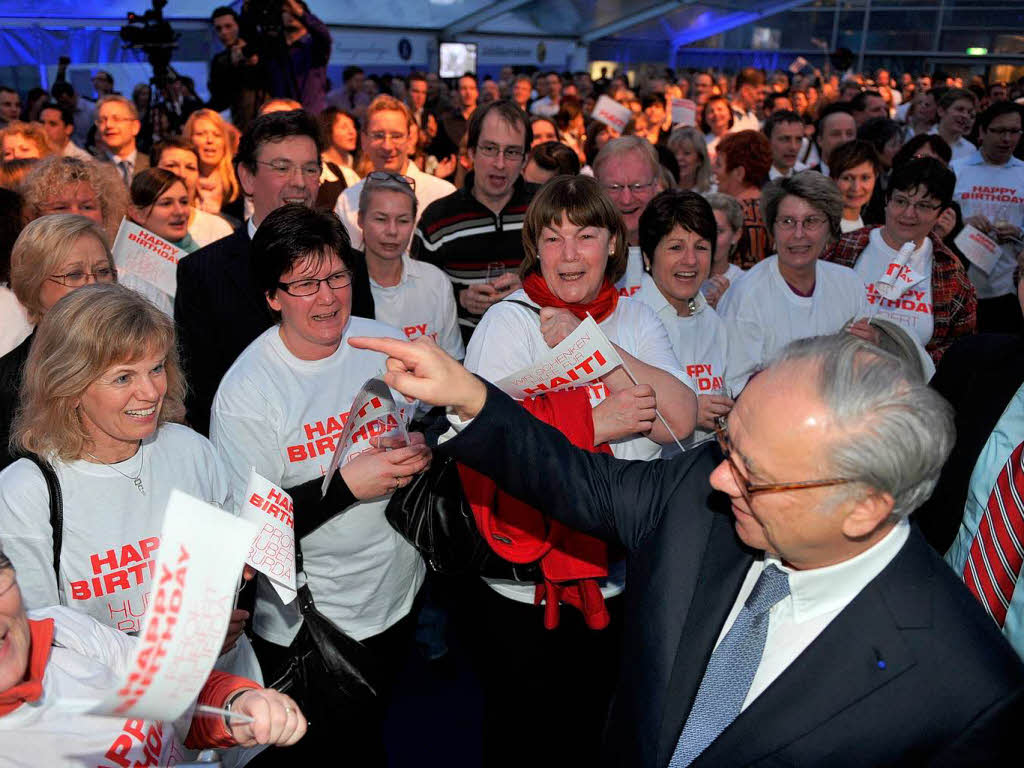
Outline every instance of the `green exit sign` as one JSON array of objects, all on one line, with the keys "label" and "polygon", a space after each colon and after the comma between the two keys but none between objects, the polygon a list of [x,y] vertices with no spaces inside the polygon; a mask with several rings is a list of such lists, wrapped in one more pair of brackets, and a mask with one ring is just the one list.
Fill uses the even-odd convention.
[{"label": "green exit sign", "polygon": [[977,56],[988,55],[988,49],[984,47],[970,47],[966,49],[967,55]]}]

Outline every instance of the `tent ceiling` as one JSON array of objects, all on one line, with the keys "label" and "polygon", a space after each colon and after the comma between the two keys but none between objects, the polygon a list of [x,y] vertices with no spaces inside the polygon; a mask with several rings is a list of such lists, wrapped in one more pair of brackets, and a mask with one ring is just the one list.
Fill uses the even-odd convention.
[{"label": "tent ceiling", "polygon": [[[777,13],[809,0],[705,0],[699,3],[692,0],[562,0],[404,0],[308,0],[314,11],[330,25],[436,30],[449,38],[462,33],[475,33],[572,37],[587,42],[614,35],[636,39],[690,42],[772,13]],[[94,19],[106,26],[119,25],[129,12],[144,12],[149,0],[49,0],[43,5],[36,0],[0,0],[0,18],[18,18],[43,22],[47,19]],[[171,0],[164,11],[170,19],[206,19],[212,7],[209,0]]]}]

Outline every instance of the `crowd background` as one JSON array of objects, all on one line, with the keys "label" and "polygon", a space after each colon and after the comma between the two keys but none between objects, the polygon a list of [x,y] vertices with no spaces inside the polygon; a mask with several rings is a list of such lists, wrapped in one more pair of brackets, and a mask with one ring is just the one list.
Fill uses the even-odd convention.
[{"label": "crowd background", "polygon": [[[385,711],[363,713],[361,765],[409,751],[399,738],[425,701],[482,701],[484,764],[518,764],[537,744],[523,729],[542,727],[530,704],[543,685],[559,691],[542,710],[580,715],[565,753],[551,747],[552,763],[593,754],[620,654],[621,552],[602,552],[603,568],[578,578],[596,583],[594,615],[539,618],[532,595],[555,596],[550,578],[493,575],[469,587],[427,574],[419,557],[383,520],[384,501],[428,462],[421,438],[399,456],[367,455],[320,501],[317,465],[290,466],[327,452],[315,440],[383,359],[344,344],[350,320],[361,336],[430,337],[473,372],[494,382],[553,348],[590,311],[640,376],[632,382],[610,379],[587,396],[596,429],[615,456],[656,461],[709,439],[750,379],[791,340],[845,331],[901,355],[955,407],[965,428],[933,498],[915,516],[933,547],[943,555],[959,533],[971,470],[1004,407],[1024,379],[1018,273],[1024,253],[1024,78],[1012,84],[931,72],[714,71],[645,67],[633,77],[617,72],[502,71],[498,77],[441,79],[434,72],[376,75],[348,65],[338,84],[327,79],[331,34],[303,0],[284,0],[279,41],[259,44],[260,20],[220,7],[209,18],[222,47],[211,61],[207,103],[189,78],[172,73],[164,84],[122,83],[97,70],[89,98],[67,82],[65,58],[49,86],[22,93],[0,83],[0,468],[0,533],[30,609],[60,600],[64,587],[36,529],[46,525],[42,477],[19,454],[55,444],[25,430],[41,405],[61,339],[46,317],[96,309],[95,335],[104,334],[103,301],[146,314],[121,294],[66,301],[84,285],[116,282],[148,297],[175,325],[160,325],[160,342],[123,352],[131,363],[154,364],[141,378],[173,374],[171,406],[158,418],[188,425],[155,427],[102,453],[91,436],[107,429],[97,418],[58,459],[70,509],[87,518],[96,483],[147,476],[143,448],[189,470],[156,476],[157,498],[184,482],[219,504],[241,494],[251,466],[295,495],[300,516],[307,513],[306,564],[321,607],[336,625],[366,643],[389,670]],[[110,247],[124,217],[181,248],[176,295],[169,297],[116,269]],[[296,622],[264,584],[252,609],[236,611],[226,649],[248,629],[266,681],[296,634]],[[984,271],[968,260],[956,240],[967,224],[994,239],[999,257]],[[159,530],[159,502],[148,500],[149,521],[104,522],[138,541]],[[594,117],[601,96],[623,105],[630,115],[622,131]],[[695,125],[673,123],[673,100],[693,100]],[[408,416],[429,435],[438,414],[413,403]],[[463,743],[444,765],[478,764],[477,746]],[[486,656],[532,649],[495,675]],[[139,397],[133,415],[168,391],[163,378]],[[88,557],[94,541],[71,538],[65,557]],[[119,360],[114,352],[90,363],[97,378]],[[590,545],[568,537],[558,545],[571,555]],[[75,479],[87,464],[117,472]],[[885,293],[885,275],[907,284]],[[134,500],[130,487],[116,501],[127,509]],[[646,415],[656,401],[665,427]],[[306,749],[323,747],[313,730]]]}]

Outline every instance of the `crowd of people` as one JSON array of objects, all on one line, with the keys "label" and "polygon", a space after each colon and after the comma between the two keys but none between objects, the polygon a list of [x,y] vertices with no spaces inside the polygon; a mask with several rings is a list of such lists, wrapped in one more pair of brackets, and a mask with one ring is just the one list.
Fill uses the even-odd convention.
[{"label": "crowd of people", "polygon": [[[15,764],[74,759],[112,738],[101,717],[59,715],[59,696],[116,679],[150,603],[151,574],[89,590],[98,554],[128,544],[157,552],[165,505],[174,488],[231,511],[241,507],[251,469],[292,495],[301,569],[322,617],[364,646],[377,673],[377,704],[332,722],[332,700],[312,693],[299,702],[268,688],[292,662],[304,615],[260,574],[244,592],[201,701],[255,717],[250,725],[197,721],[158,757],[168,765],[186,748],[273,744],[249,765],[318,764],[328,751],[361,766],[387,764],[387,712],[409,654],[466,654],[482,694],[483,766],[511,765],[1001,764],[1024,706],[1024,642],[1014,588],[1023,567],[1024,317],[1018,273],[1024,254],[1024,86],[923,73],[717,72],[645,68],[637,75],[502,71],[496,80],[467,73],[448,84],[431,73],[373,77],[350,65],[336,88],[326,78],[331,34],[302,0],[283,0],[281,36],[270,43],[247,16],[222,6],[210,18],[223,49],[211,61],[208,104],[179,76],[159,92],[145,84],[122,96],[108,72],[96,72],[94,102],[76,93],[61,69],[48,89],[22,94],[0,84],[0,741]],[[480,574],[440,576],[384,516],[390,499],[442,458],[456,458],[464,496],[494,556]],[[591,317],[623,363],[597,380],[514,404],[494,386],[550,354]],[[410,432],[404,448],[367,447],[324,481],[355,395],[374,376],[385,376]],[[112,244],[124,220],[175,246],[179,254],[173,291],[121,266]],[[622,132],[595,116],[596,99],[609,96],[632,115]],[[695,125],[674,124],[676,99],[695,103]],[[63,499],[62,523],[50,513],[54,481]]]}]

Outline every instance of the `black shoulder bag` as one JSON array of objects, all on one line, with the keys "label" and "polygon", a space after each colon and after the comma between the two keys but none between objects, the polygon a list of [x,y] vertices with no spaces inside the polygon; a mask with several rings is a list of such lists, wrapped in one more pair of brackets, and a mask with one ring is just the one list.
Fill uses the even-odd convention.
[{"label": "black shoulder bag", "polygon": [[49,511],[50,525],[52,530],[53,554],[52,564],[56,581],[58,595],[61,605],[66,604],[63,596],[64,592],[60,575],[60,559],[62,548],[63,516],[63,503],[62,494],[58,478],[55,471],[49,463],[41,457],[33,453],[28,453],[24,456],[38,466],[46,483],[49,497]]}]

